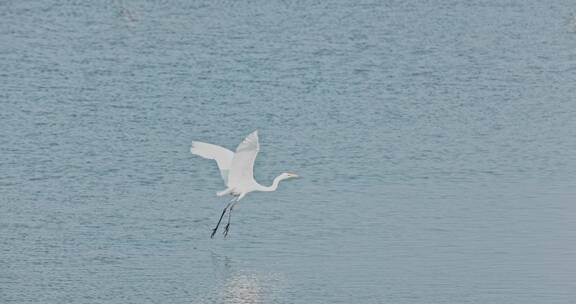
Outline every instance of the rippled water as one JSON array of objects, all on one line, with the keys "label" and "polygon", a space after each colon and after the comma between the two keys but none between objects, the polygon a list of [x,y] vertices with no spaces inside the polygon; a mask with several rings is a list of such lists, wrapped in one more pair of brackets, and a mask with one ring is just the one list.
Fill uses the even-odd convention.
[{"label": "rippled water", "polygon": [[[497,0],[465,1],[6,1],[0,2],[0,294],[1,303],[572,303],[576,297],[576,36],[573,1]],[[188,153],[191,140],[201,140],[233,148],[254,128],[260,131],[261,151],[256,163],[256,179],[268,185],[279,172],[294,171],[304,178],[282,183],[277,192],[250,194],[236,207],[229,239],[208,237],[226,201],[213,195],[223,189],[215,164]]]}]

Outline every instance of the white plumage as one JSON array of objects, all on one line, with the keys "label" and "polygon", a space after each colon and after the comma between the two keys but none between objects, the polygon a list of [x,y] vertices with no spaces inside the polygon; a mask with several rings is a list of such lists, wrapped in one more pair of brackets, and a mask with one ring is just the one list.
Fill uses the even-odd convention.
[{"label": "white plumage", "polygon": [[291,173],[283,173],[276,177],[271,186],[263,186],[256,182],[254,178],[253,168],[259,149],[258,131],[254,131],[245,138],[238,146],[234,152],[222,147],[216,145],[195,141],[192,142],[191,153],[208,159],[212,159],[216,161],[225,184],[226,189],[217,193],[218,197],[229,194],[235,196],[224,209],[216,227],[213,230],[211,237],[213,237],[226,211],[229,210],[229,218],[224,233],[225,237],[228,234],[231,212],[235,204],[249,192],[258,191],[268,192],[276,190],[280,181],[291,178],[298,177],[298,175]]},{"label": "white plumage", "polygon": [[226,185],[231,164],[234,156],[233,152],[225,148],[215,145],[196,141],[192,141],[192,146],[190,150],[191,153],[208,159],[212,159],[216,161],[222,176]]}]

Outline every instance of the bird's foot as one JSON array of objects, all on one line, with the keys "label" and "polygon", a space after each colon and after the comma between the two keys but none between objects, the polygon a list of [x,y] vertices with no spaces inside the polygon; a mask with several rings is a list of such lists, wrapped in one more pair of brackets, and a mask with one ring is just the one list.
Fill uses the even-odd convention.
[{"label": "bird's foot", "polygon": [[216,232],[217,232],[217,228],[213,228],[215,229],[212,229],[212,232],[210,238],[213,238]]},{"label": "bird's foot", "polygon": [[225,229],[223,233],[225,238],[226,236],[227,238],[227,236],[229,232],[229,230],[230,224],[228,223],[225,227]]}]

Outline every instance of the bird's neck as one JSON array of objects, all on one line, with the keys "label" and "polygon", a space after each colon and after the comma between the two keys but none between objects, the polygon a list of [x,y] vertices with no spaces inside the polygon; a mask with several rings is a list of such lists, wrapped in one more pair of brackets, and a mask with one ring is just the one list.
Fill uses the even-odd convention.
[{"label": "bird's neck", "polygon": [[280,181],[283,180],[281,176],[277,176],[273,181],[272,185],[270,186],[264,186],[260,185],[260,187],[259,191],[268,192],[274,191],[276,190],[278,186]]}]

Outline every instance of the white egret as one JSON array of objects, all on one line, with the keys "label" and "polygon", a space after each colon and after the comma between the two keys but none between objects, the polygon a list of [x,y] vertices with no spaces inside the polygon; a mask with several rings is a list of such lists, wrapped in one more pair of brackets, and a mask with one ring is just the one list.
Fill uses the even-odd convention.
[{"label": "white egret", "polygon": [[232,195],[232,199],[224,209],[215,228],[212,230],[211,239],[217,230],[223,217],[228,209],[228,222],[225,227],[224,236],[228,234],[230,223],[231,212],[236,203],[240,200],[247,194],[254,191],[270,192],[276,190],[280,181],[299,176],[293,173],[282,173],[274,179],[271,186],[264,186],[255,181],[253,173],[254,162],[259,151],[258,132],[254,131],[245,138],[238,146],[235,153],[222,147],[216,145],[195,141],[192,142],[191,153],[208,159],[212,159],[216,161],[222,177],[226,186],[225,190],[217,192],[217,196]]}]

